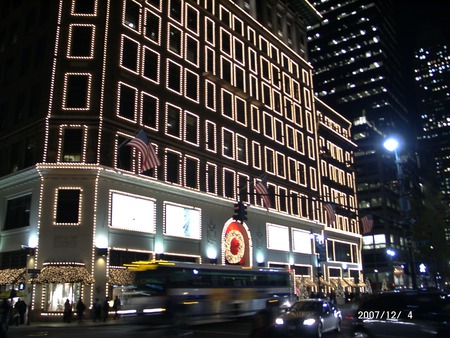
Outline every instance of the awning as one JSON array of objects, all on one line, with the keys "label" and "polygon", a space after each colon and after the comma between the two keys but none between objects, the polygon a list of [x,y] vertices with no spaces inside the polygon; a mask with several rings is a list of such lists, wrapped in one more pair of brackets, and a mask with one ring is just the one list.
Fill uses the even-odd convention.
[{"label": "awning", "polygon": [[133,284],[134,280],[134,273],[131,271],[125,268],[113,268],[109,269],[109,283],[112,285],[129,285]]},{"label": "awning", "polygon": [[296,282],[304,286],[315,286],[315,285],[314,281],[310,278],[298,277],[296,277]]},{"label": "awning", "polygon": [[330,283],[331,282],[322,278],[320,278],[320,284],[322,285],[331,287],[333,285]]},{"label": "awning", "polygon": [[345,284],[346,284],[351,287],[355,287],[357,286],[354,282],[353,278],[344,278],[343,280]]},{"label": "awning", "polygon": [[95,281],[91,274],[90,274],[82,263],[66,263],[68,264],[60,263],[57,264],[53,263],[44,263],[44,266],[41,271],[36,278],[32,279],[31,282],[36,284],[59,283],[74,283],[89,284],[93,284]]},{"label": "awning", "polygon": [[24,283],[26,282],[26,268],[20,268],[16,269],[6,269],[0,270],[0,285],[6,285]]}]

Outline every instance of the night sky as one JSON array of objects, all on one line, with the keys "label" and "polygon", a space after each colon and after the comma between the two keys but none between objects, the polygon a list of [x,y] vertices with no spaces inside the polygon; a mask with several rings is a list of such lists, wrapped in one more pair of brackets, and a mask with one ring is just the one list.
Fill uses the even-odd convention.
[{"label": "night sky", "polygon": [[417,118],[418,111],[415,90],[414,75],[412,69],[413,54],[418,41],[422,41],[426,38],[439,36],[449,42],[450,40],[450,0],[426,0],[422,1],[406,0],[392,0],[400,7],[396,17],[399,30],[399,35],[401,47],[400,52],[407,68],[406,81],[407,79],[407,102],[411,117]]}]

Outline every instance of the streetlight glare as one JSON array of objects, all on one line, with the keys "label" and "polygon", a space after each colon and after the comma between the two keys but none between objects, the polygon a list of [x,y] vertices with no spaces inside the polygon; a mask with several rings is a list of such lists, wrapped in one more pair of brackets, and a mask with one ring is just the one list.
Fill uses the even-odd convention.
[{"label": "streetlight glare", "polygon": [[398,148],[399,144],[399,143],[396,139],[392,138],[390,138],[386,140],[383,145],[389,151],[394,151]]}]

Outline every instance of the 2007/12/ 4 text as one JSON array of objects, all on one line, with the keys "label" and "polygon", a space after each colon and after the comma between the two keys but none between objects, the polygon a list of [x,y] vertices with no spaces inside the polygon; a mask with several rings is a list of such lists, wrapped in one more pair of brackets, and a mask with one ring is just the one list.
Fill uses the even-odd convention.
[{"label": "2007/12/ 4 text", "polygon": [[413,317],[413,311],[385,311],[375,310],[373,311],[358,311],[357,314],[358,319],[367,319],[371,320],[378,319],[397,319],[404,318],[412,319]]}]

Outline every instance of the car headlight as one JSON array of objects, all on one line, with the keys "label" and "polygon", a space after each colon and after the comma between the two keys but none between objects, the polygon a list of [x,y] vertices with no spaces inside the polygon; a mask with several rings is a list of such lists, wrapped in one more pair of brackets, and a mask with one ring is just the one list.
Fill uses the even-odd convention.
[{"label": "car headlight", "polygon": [[284,325],[284,320],[281,318],[276,318],[275,322],[277,326],[278,325]]},{"label": "car headlight", "polygon": [[286,308],[292,307],[291,306],[291,304],[289,300],[285,300],[282,304],[281,307]]},{"label": "car headlight", "polygon": [[305,320],[304,319],[303,325],[310,326],[315,324],[316,320],[314,318],[310,318]]}]

